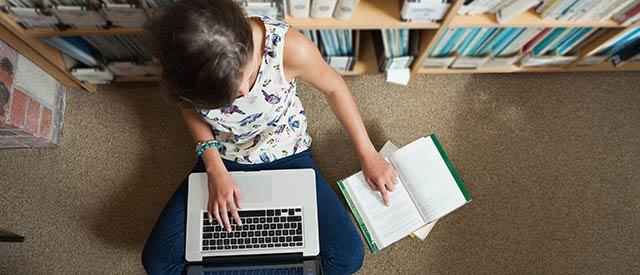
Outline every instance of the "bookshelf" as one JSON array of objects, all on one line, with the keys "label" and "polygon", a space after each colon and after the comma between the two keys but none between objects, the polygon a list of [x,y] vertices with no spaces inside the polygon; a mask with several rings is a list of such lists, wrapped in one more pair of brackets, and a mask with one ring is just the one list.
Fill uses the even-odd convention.
[{"label": "bookshelf", "polygon": [[[633,71],[640,70],[640,62],[632,62],[620,67],[615,67],[609,62],[588,66],[577,66],[581,61],[593,54],[605,43],[622,35],[640,24],[636,23],[630,26],[623,26],[612,20],[595,21],[591,20],[567,21],[542,19],[535,11],[530,10],[504,24],[499,24],[493,14],[470,15],[460,15],[456,13],[463,4],[464,0],[453,0],[450,8],[440,22],[408,22],[400,20],[401,0],[360,0],[359,6],[350,20],[342,21],[334,18],[324,19],[285,17],[284,21],[298,29],[361,29],[360,54],[352,71],[337,71],[343,75],[348,76],[379,73],[378,62],[373,46],[372,31],[388,28],[398,28],[419,29],[421,33],[418,52],[410,69],[412,74],[491,73],[581,72],[586,71]],[[424,68],[420,66],[430,50],[435,46],[437,39],[449,27],[589,27],[606,29],[605,34],[591,42],[579,53],[577,60],[568,65],[552,67],[520,67],[516,66],[498,67],[482,67],[474,69]],[[13,37],[11,41],[30,53],[36,63],[53,75],[66,85],[73,87],[80,87],[95,92],[97,85],[78,81],[67,71],[68,66],[59,51],[40,41],[42,37],[57,36],[109,35],[140,34],[148,32],[143,28],[70,29],[66,30],[38,29],[25,29],[4,12],[0,12],[0,24],[6,30],[0,33],[1,38],[7,40],[9,36]],[[116,77],[115,82],[131,82],[160,81],[159,76],[131,76],[127,77]],[[145,7],[145,11],[148,16],[156,11]]]}]

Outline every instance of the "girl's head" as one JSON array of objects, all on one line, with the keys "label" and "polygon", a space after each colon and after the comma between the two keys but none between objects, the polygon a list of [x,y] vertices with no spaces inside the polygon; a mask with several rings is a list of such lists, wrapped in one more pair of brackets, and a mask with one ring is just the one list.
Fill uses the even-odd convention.
[{"label": "girl's head", "polygon": [[163,80],[171,97],[184,106],[214,109],[228,105],[236,98],[246,93],[249,87],[249,80],[257,65],[253,61],[253,44],[251,27],[241,8],[232,0],[178,0],[165,7],[162,13],[151,20],[150,26],[154,42],[163,70]]}]

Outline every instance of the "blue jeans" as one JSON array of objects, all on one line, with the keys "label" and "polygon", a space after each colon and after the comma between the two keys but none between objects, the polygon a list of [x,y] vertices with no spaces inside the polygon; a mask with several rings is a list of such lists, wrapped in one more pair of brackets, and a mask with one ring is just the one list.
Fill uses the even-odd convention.
[{"label": "blue jeans", "polygon": [[[311,157],[309,150],[268,163],[251,165],[241,164],[225,160],[224,163],[228,171],[249,171],[283,169],[312,168],[316,171],[316,184],[319,224],[320,258],[324,274],[348,274],[355,273],[362,265],[364,254],[362,242],[354,226],[337,196],[322,176]],[[142,262],[146,271],[151,274],[179,274],[183,272],[186,264],[185,256],[186,204],[187,198],[188,180],[185,179],[164,208],[146,242],[142,255]],[[205,168],[201,160],[198,160],[192,172],[204,172]]]}]

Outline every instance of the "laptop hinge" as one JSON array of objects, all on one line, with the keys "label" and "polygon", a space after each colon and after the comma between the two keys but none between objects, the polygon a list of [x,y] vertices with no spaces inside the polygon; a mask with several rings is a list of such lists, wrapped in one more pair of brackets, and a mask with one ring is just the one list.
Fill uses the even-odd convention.
[{"label": "laptop hinge", "polygon": [[303,252],[298,252],[296,253],[286,253],[268,254],[252,255],[230,256],[203,257],[203,263],[210,264],[218,264],[222,263],[226,264],[241,263],[253,263],[266,262],[270,263],[279,262],[300,261],[303,260]]}]

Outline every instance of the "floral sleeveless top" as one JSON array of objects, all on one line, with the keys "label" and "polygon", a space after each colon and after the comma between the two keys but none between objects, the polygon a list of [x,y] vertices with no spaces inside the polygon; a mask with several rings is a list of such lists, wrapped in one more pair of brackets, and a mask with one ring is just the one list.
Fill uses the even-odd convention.
[{"label": "floral sleeveless top", "polygon": [[203,120],[211,125],[214,137],[221,145],[219,152],[224,159],[246,164],[266,163],[301,152],[309,148],[312,138],[306,133],[307,119],[302,104],[296,92],[296,85],[295,80],[288,84],[283,71],[283,60],[284,38],[289,26],[282,22],[262,17],[266,31],[263,55],[259,70],[254,85],[248,93],[242,97],[236,99],[230,106],[217,109],[197,109]]}]

